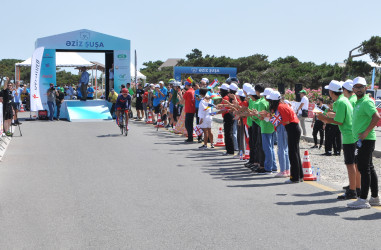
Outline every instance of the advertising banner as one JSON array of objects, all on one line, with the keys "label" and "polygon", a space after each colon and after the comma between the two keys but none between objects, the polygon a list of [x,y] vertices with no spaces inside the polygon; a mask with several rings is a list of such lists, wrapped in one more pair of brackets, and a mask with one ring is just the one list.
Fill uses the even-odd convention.
[{"label": "advertising banner", "polygon": [[114,88],[117,93],[119,93],[121,89],[120,87],[122,83],[123,84],[126,85],[127,83],[131,83],[130,61],[131,60],[130,55],[130,51],[128,50],[115,50],[114,53]]},{"label": "advertising banner", "polygon": [[32,58],[31,65],[30,96],[30,107],[31,111],[37,111],[43,109],[40,92],[40,75],[41,71],[42,59],[44,51],[44,47],[38,47],[34,52]]},{"label": "advertising banner", "polygon": [[42,104],[44,108],[42,109],[48,109],[47,104],[47,91],[49,88],[49,84],[52,83],[56,86],[56,51],[53,49],[45,49],[43,55],[41,69],[40,85],[41,97]]}]

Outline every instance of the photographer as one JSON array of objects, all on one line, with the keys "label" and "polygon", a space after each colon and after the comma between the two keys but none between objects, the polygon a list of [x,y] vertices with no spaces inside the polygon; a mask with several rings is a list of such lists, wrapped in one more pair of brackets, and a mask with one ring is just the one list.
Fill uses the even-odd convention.
[{"label": "photographer", "polygon": [[59,87],[58,90],[56,94],[56,100],[57,116],[57,120],[60,120],[60,112],[61,104],[63,103],[65,95],[64,94]]},{"label": "photographer", "polygon": [[13,97],[12,96],[12,83],[10,82],[8,77],[7,77],[4,84],[4,89],[0,91],[0,96],[2,100],[3,104],[3,112],[4,130],[6,135],[8,136],[12,136],[12,133],[8,130],[10,130],[12,117],[13,117],[12,102]]},{"label": "photographer", "polygon": [[47,91],[47,102],[49,110],[49,120],[52,121],[53,121],[54,113],[54,104],[56,100],[57,93],[54,87],[54,84],[52,83],[50,83],[50,87]]}]

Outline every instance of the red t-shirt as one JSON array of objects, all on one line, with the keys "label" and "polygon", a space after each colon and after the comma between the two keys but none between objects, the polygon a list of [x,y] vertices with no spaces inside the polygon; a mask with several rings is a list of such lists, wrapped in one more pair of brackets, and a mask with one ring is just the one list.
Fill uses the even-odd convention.
[{"label": "red t-shirt", "polygon": [[144,92],[143,99],[142,98],[142,103],[148,103],[148,92]]},{"label": "red t-shirt", "polygon": [[[231,108],[225,107],[226,111],[222,113],[222,117],[224,117],[228,112],[229,114],[229,109]],[[230,101],[230,99],[228,95],[226,95],[226,96],[221,99],[228,101],[229,103]],[[224,102],[222,102],[220,103],[224,104]]]},{"label": "red t-shirt", "polygon": [[283,125],[287,125],[287,122],[292,123],[299,123],[299,119],[297,117],[295,113],[288,104],[280,103],[278,107],[278,111],[280,114],[282,118],[282,123]]},{"label": "red t-shirt", "polygon": [[185,113],[195,113],[196,110],[195,105],[195,101],[194,92],[195,92],[193,88],[190,88],[184,93],[183,98],[185,101],[185,108],[184,106]]}]

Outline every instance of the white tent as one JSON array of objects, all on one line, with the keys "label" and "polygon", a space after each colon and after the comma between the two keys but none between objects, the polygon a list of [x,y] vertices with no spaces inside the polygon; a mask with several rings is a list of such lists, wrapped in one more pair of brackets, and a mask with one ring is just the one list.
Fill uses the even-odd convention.
[{"label": "white tent", "polygon": [[[86,67],[90,67],[94,65],[95,64],[93,64],[74,52],[57,52],[56,55],[56,67],[81,67],[85,66]],[[15,65],[20,67],[23,66],[31,66],[31,58],[28,58],[28,59],[20,63],[16,63]]]},{"label": "white tent", "polygon": [[[130,68],[132,82],[133,81],[135,80],[135,67],[133,63],[131,61]],[[144,83],[147,77],[144,75],[139,71],[137,71],[137,78],[140,79],[144,80]]]}]

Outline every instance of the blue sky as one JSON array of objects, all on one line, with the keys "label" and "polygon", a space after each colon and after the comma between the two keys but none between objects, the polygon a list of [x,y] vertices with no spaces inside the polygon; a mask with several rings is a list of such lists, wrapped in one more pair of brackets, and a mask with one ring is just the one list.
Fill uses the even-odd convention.
[{"label": "blue sky", "polygon": [[[278,0],[253,0],[217,1],[213,0],[173,1],[169,0],[155,1],[144,0],[136,1],[125,0],[91,1],[18,0],[20,1],[2,1],[0,18],[1,24],[0,59],[9,58],[26,59],[32,55],[36,38],[82,29],[88,29],[120,37],[131,40],[132,51],[136,48],[138,55],[138,65],[151,60],[165,60],[169,58],[182,58],[194,48],[198,48],[205,54],[220,56],[224,55],[234,58],[248,56],[257,53],[268,55],[270,60],[291,55],[302,61],[311,61],[318,64],[326,62],[331,64],[342,61],[347,58],[349,50],[375,35],[380,35],[380,19],[381,1],[328,0],[312,1],[292,0],[288,1]],[[99,54],[85,54],[85,59],[103,62],[103,57]],[[366,56],[363,60],[371,60]]]}]

